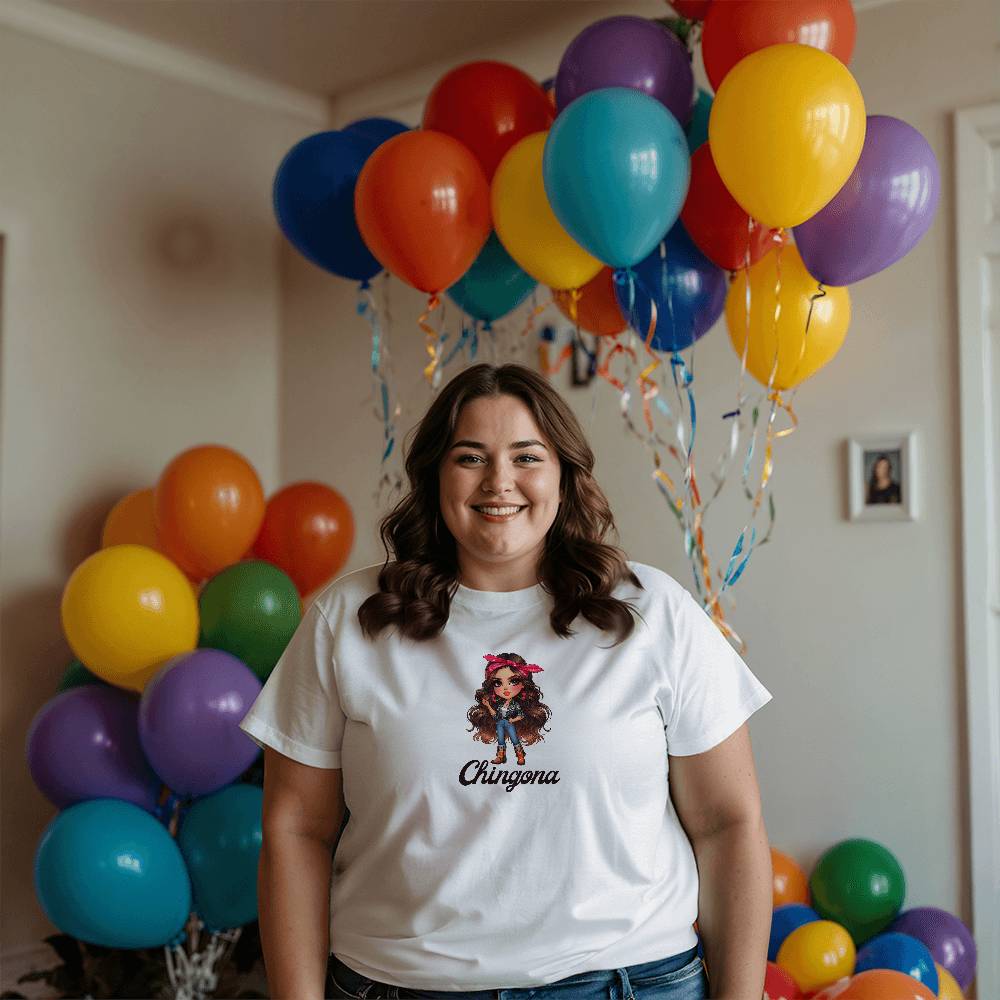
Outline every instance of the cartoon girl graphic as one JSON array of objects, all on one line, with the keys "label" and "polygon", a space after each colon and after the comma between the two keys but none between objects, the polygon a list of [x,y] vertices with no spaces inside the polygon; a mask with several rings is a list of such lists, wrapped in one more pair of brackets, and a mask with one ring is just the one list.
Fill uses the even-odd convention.
[{"label": "cartoon girl graphic", "polygon": [[542,729],[551,716],[551,709],[541,701],[542,691],[536,686],[532,675],[543,670],[540,666],[528,663],[517,653],[505,653],[498,655],[484,654],[487,663],[483,685],[476,691],[475,699],[476,703],[466,714],[475,732],[472,739],[487,743],[497,740],[499,748],[493,764],[506,764],[506,741],[509,736],[513,745],[518,765],[525,765],[524,746],[533,744],[543,739]]}]

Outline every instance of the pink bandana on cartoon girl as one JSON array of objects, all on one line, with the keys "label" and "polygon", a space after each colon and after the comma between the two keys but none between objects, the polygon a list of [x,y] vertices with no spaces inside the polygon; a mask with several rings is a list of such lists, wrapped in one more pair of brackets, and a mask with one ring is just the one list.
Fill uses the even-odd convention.
[{"label": "pink bandana on cartoon girl", "polygon": [[484,658],[488,661],[487,667],[485,669],[485,679],[489,678],[491,672],[502,666],[509,666],[514,670],[523,674],[527,674],[537,672],[542,672],[543,668],[534,664],[520,664],[515,661],[491,654],[484,654]]}]

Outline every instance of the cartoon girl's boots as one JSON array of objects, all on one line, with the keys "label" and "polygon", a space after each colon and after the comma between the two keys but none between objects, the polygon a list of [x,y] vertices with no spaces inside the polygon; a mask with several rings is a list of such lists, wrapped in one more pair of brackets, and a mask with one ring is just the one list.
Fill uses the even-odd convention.
[{"label": "cartoon girl's boots", "polygon": [[523,748],[519,743],[514,747],[518,766],[519,765],[525,765],[525,754]]},{"label": "cartoon girl's boots", "polygon": [[499,748],[496,756],[491,763],[496,764],[502,764],[506,763],[506,750],[505,746]]}]

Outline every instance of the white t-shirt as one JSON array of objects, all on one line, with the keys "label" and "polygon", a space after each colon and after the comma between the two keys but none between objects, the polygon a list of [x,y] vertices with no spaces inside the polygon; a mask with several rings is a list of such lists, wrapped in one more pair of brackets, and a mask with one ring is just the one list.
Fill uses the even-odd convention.
[{"label": "white t-shirt", "polygon": [[[356,609],[377,588],[378,564],[348,574],[331,583],[313,603],[241,726],[250,737],[310,766],[341,769],[349,820],[335,854],[331,892],[330,950],[355,971],[383,982],[420,989],[468,990],[541,986],[575,974],[656,960],[694,947],[699,881],[693,853],[668,794],[668,755],[700,754],[724,740],[772,697],[684,588],[664,571],[630,561],[645,590],[624,582],[613,592],[641,611],[632,635],[622,644],[578,616],[569,639],[558,638],[547,619],[553,600],[539,585],[511,592],[478,591],[459,585],[445,630],[431,641],[412,641],[389,627],[372,643],[360,631]],[[525,764],[518,763],[509,733],[505,732],[507,763],[494,765],[498,742],[478,742],[468,716],[485,678],[486,654],[516,653],[543,670],[530,674],[551,714],[538,742],[523,744]]]}]

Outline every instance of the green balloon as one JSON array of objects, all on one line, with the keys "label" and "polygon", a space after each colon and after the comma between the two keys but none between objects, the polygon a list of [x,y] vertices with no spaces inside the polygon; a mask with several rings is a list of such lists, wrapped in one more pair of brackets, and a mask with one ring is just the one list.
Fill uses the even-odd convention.
[{"label": "green balloon", "polygon": [[812,905],[822,918],[839,923],[849,931],[856,945],[860,945],[886,928],[901,910],[905,895],[905,876],[897,860],[887,848],[871,840],[858,838],[841,841],[824,853],[817,863],[810,878]]},{"label": "green balloon", "polygon": [[199,597],[200,624],[201,628],[199,646],[222,650],[237,656],[263,681],[267,679],[295,631],[301,618],[300,596],[292,580],[276,566],[262,560],[249,560],[230,565],[206,582]]},{"label": "green balloon", "polygon": [[74,658],[67,667],[57,689],[58,692],[85,685],[100,685],[106,683],[87,669],[80,660]]}]

